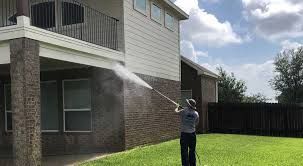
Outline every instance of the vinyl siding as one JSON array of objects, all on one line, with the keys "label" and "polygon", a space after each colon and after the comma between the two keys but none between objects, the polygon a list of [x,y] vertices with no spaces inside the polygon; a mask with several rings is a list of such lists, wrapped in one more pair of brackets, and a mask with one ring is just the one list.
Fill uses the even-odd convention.
[{"label": "vinyl siding", "polygon": [[161,24],[155,21],[150,18],[150,13],[151,1],[147,0],[147,8],[146,15],[139,12],[134,9],[133,0],[124,0],[124,21],[125,43],[125,63],[127,67],[132,71],[142,74],[173,80],[180,81],[180,63],[179,40],[179,23],[176,17],[174,17],[174,26],[173,31],[166,28],[164,22],[164,18],[165,10],[167,10],[171,15],[176,16],[169,9],[162,1],[153,1],[160,7],[162,11],[161,16]]}]

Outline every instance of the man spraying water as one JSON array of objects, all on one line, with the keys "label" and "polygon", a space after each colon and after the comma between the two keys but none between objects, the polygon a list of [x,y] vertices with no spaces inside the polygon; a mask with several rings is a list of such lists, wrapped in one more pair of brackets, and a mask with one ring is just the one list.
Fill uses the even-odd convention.
[{"label": "man spraying water", "polygon": [[195,127],[199,122],[199,116],[197,112],[195,111],[196,109],[196,104],[195,100],[191,99],[187,100],[186,99],[188,107],[184,108],[184,109],[176,102],[171,99],[152,87],[136,75],[128,70],[123,66],[122,65],[117,63],[113,65],[113,69],[118,76],[125,80],[128,80],[132,82],[145,87],[152,90],[169,101],[178,107],[174,110],[180,115],[181,119],[181,140],[180,138],[181,149],[182,165],[185,166],[195,166],[196,164],[195,152],[196,142],[196,136],[195,131],[196,131]]},{"label": "man spraying water", "polygon": [[196,110],[196,104],[195,100],[191,99],[187,99],[186,101],[187,103],[187,107],[183,109],[182,107],[178,106],[175,110],[175,112],[179,114],[181,118],[181,139],[180,137],[181,152],[182,166],[196,166],[196,159],[195,155],[196,145],[196,126],[198,125],[199,121],[199,115]]}]

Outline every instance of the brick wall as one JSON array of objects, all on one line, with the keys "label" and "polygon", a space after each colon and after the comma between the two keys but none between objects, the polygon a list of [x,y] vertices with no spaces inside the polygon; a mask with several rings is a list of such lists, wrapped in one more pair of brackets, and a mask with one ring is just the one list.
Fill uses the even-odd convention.
[{"label": "brick wall", "polygon": [[[170,103],[154,92],[150,90],[128,82],[124,82],[119,79],[109,70],[90,67],[86,68],[41,72],[41,81],[51,81],[56,80],[58,89],[59,128],[60,132],[48,133],[42,133],[42,149],[43,155],[52,155],[101,152],[119,151],[139,145],[156,143],[179,137],[179,119],[178,115],[174,113],[175,106]],[[92,102],[93,132],[89,133],[64,133],[63,130],[62,79],[78,79],[80,78],[91,78],[92,88]],[[163,79],[143,75],[139,75],[145,80],[158,90],[174,100],[178,101],[180,97],[180,82]],[[4,131],[4,109],[0,109],[0,116],[3,120],[0,124],[0,147],[8,146],[6,153],[12,145],[11,134]],[[0,76],[1,84],[0,91],[2,91],[4,83],[9,83],[9,76]],[[0,93],[0,108],[3,106],[3,93]]]},{"label": "brick wall", "polygon": [[[156,143],[175,138],[179,137],[179,126],[180,120],[178,115],[174,113],[175,106],[162,97],[161,97],[156,93],[147,88],[136,85],[129,82],[125,82],[124,106],[125,122],[125,145],[126,149],[128,149],[139,145],[150,144]],[[139,74],[139,76],[153,87],[169,97],[174,100],[179,102],[180,96],[180,82],[163,79]]]}]

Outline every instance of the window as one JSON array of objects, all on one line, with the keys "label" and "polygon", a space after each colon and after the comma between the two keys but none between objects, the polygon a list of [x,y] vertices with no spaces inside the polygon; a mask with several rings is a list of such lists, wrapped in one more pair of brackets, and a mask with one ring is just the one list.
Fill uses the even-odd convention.
[{"label": "window", "polygon": [[147,6],[146,0],[134,0],[134,9],[144,14],[146,14],[146,10]]},{"label": "window", "polygon": [[56,81],[49,81],[47,82],[42,82],[41,85],[41,127],[42,131],[49,132],[55,132],[59,130],[59,126],[58,109],[58,102],[57,85]]},{"label": "window", "polygon": [[[41,85],[41,127],[42,131],[47,132],[51,132],[60,130],[59,129],[58,108],[57,82],[53,81],[49,81],[51,82],[42,82]],[[12,121],[11,100],[11,86],[9,85],[5,85],[4,91],[5,95],[5,127],[6,131],[12,131]]]},{"label": "window", "polygon": [[183,106],[187,106],[186,98],[187,99],[191,99],[192,97],[192,90],[181,90],[181,105]]},{"label": "window", "polygon": [[173,30],[174,24],[174,20],[173,16],[172,16],[168,13],[166,11],[165,16],[165,25],[168,29]]},{"label": "window", "polygon": [[84,80],[67,80],[63,81],[63,96],[64,102],[63,100],[64,110],[64,131],[69,132],[90,132],[92,123],[91,116],[91,98],[90,81],[86,79],[82,79]]},{"label": "window", "polygon": [[11,102],[11,86],[9,85],[4,85],[4,91],[5,107],[5,129],[7,132],[12,131],[12,119]]},{"label": "window", "polygon": [[62,2],[62,24],[63,26],[68,25],[76,24],[85,22],[84,21],[84,7],[83,7],[79,4],[72,3],[66,2]]},{"label": "window", "polygon": [[56,26],[55,2],[53,1],[49,2],[44,2],[32,5],[31,8],[31,16],[32,24],[35,26],[46,29],[47,28],[51,28]]},{"label": "window", "polygon": [[151,18],[155,21],[159,23],[161,23],[161,8],[154,3],[152,3],[151,8]]}]

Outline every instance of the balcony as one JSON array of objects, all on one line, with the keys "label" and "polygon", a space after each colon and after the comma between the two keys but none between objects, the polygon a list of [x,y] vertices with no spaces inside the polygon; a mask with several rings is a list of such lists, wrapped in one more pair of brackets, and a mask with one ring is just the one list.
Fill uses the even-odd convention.
[{"label": "balcony", "polygon": [[[93,8],[86,4],[82,0],[81,2],[74,0],[29,0],[28,4],[28,8],[31,26],[37,27],[42,29],[66,36],[115,50],[118,50],[118,32],[119,20],[115,18],[109,16]],[[5,27],[15,25],[17,24],[17,5],[16,0],[0,0],[0,27]]]}]

